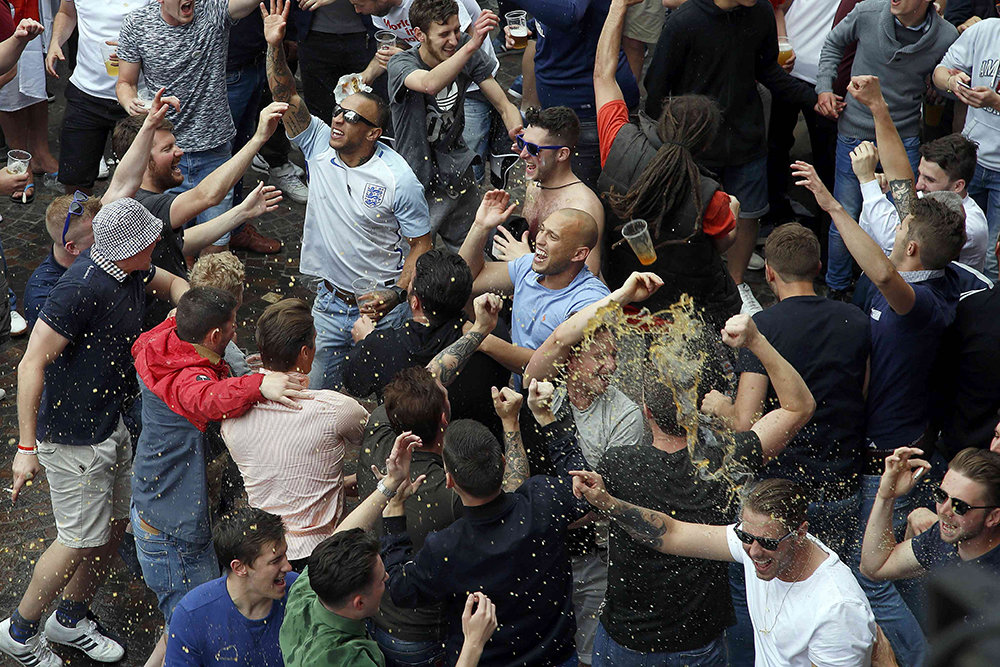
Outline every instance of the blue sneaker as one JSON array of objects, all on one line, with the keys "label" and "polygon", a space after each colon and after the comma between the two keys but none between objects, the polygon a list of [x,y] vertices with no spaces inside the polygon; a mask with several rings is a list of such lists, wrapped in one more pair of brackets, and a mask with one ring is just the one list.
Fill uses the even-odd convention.
[{"label": "blue sneaker", "polygon": [[523,75],[518,75],[512,83],[508,90],[508,94],[516,99],[521,99],[523,96]]}]

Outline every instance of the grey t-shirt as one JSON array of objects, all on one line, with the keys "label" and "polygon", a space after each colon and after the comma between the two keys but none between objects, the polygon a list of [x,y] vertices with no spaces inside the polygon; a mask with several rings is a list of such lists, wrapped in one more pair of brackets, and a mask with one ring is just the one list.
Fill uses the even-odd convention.
[{"label": "grey t-shirt", "polygon": [[645,431],[644,419],[638,406],[616,387],[610,385],[604,393],[596,397],[587,409],[579,410],[573,405],[572,410],[577,430],[578,441],[585,459],[590,466],[596,470],[608,448],[619,446],[634,446],[642,444]]},{"label": "grey t-shirt", "polygon": [[171,110],[167,117],[174,125],[174,133],[179,147],[188,152],[202,151],[215,148],[230,140],[236,134],[228,102],[225,77],[229,32],[233,22],[229,14],[227,0],[196,0],[194,19],[188,24],[177,26],[167,25],[160,12],[161,5],[155,2],[130,12],[123,20],[119,38],[118,57],[125,62],[140,63],[147,87],[153,91],[165,86],[167,94],[180,98],[181,112]]},{"label": "grey t-shirt", "polygon": [[[461,138],[464,127],[464,98],[470,82],[478,84],[492,75],[492,65],[481,49],[474,53],[455,80],[433,97],[407,88],[404,81],[410,73],[419,69],[428,70],[432,69],[420,59],[418,47],[392,56],[388,64],[388,85],[396,144],[396,149],[406,160],[425,187],[435,183],[458,188],[467,186],[458,182],[472,163],[474,155]],[[469,40],[463,36],[462,44]]]},{"label": "grey t-shirt", "polygon": [[355,11],[353,5],[349,2],[340,1],[321,7],[316,10],[310,27],[310,31],[329,34],[345,34],[365,32],[365,25],[363,17]]}]

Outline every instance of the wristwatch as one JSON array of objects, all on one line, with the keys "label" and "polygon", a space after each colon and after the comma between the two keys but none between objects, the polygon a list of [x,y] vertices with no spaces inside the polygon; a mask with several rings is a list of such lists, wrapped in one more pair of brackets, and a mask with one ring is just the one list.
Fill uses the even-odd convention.
[{"label": "wristwatch", "polygon": [[408,295],[407,290],[397,285],[391,285],[388,289],[396,294],[397,298],[399,299],[398,303],[405,303],[407,299]]},{"label": "wristwatch", "polygon": [[383,479],[378,482],[377,486],[377,490],[383,494],[386,498],[391,499],[396,495],[396,491],[389,489],[385,484]]}]

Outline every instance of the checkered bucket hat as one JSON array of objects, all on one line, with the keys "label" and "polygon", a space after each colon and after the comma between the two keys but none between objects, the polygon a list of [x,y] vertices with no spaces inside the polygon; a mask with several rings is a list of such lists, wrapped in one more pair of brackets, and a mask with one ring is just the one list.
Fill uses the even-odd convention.
[{"label": "checkered bucket hat", "polygon": [[120,261],[133,257],[153,243],[159,238],[163,227],[162,221],[154,216],[139,202],[130,198],[121,198],[103,207],[93,219],[94,249],[111,261]]}]

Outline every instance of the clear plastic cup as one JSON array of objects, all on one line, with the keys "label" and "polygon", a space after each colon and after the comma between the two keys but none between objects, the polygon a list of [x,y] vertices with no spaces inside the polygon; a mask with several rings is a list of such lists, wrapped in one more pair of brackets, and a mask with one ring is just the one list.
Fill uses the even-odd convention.
[{"label": "clear plastic cup", "polygon": [[154,93],[144,86],[140,86],[137,90],[137,100],[141,106],[147,110],[151,110]]},{"label": "clear plastic cup", "polygon": [[119,64],[117,56],[117,47],[108,45],[101,41],[100,43],[100,47],[107,74],[113,77],[118,77],[119,71]]},{"label": "clear plastic cup", "polygon": [[786,64],[794,55],[794,51],[790,42],[786,37],[778,37],[778,64],[782,66]]},{"label": "clear plastic cup", "polygon": [[622,229],[622,233],[642,265],[647,266],[653,264],[657,258],[656,252],[651,239],[646,221],[641,219],[635,219],[626,224]]},{"label": "clear plastic cup", "polygon": [[31,156],[27,151],[19,150],[10,150],[7,155],[8,158],[6,170],[11,174],[18,175],[28,172]]},{"label": "clear plastic cup", "polygon": [[392,31],[384,30],[376,31],[375,38],[378,45],[378,51],[387,50],[395,46],[396,42],[396,36]]},{"label": "clear plastic cup", "polygon": [[518,50],[526,48],[528,40],[527,16],[526,11],[521,10],[517,10],[506,13],[505,17],[513,43],[513,48]]},{"label": "clear plastic cup", "polygon": [[361,277],[352,281],[352,290],[359,308],[364,304],[366,300],[371,298],[373,292],[378,288],[378,284],[376,280],[368,277]]}]

